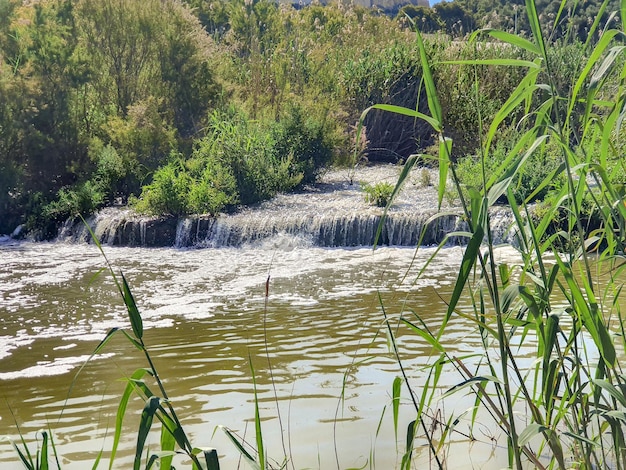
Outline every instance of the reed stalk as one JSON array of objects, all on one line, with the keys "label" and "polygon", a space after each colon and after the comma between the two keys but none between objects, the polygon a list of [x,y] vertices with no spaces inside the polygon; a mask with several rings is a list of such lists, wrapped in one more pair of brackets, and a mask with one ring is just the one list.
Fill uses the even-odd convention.
[{"label": "reed stalk", "polygon": [[[619,297],[624,283],[614,273],[623,271],[625,206],[622,192],[611,177],[609,162],[621,160],[614,141],[619,136],[625,105],[624,18],[618,28],[608,23],[597,43],[586,42],[586,60],[569,88],[557,82],[552,55],[533,0],[525,1],[531,32],[530,38],[494,30],[476,32],[470,39],[480,47],[490,47],[484,38],[521,51],[525,59],[477,59],[431,64],[419,30],[415,32],[422,62],[423,88],[428,98],[429,113],[379,104],[364,111],[362,118],[373,108],[414,117],[430,125],[440,139],[438,192],[440,205],[449,180],[456,189],[461,207],[457,215],[467,221],[468,232],[455,234],[466,237],[468,241],[451,297],[443,302],[441,325],[433,330],[413,307],[403,312],[401,318],[408,330],[435,348],[440,358],[434,360],[422,397],[431,397],[418,405],[418,420],[428,419],[423,410],[469,389],[482,413],[474,411],[471,423],[476,426],[476,416],[490,416],[505,434],[510,467],[565,468],[625,467],[624,436],[626,385],[619,359],[625,345]],[[525,68],[526,74],[504,105],[494,116],[481,139],[480,159],[482,189],[467,191],[458,176],[451,152],[453,141],[448,135],[431,70],[435,65],[440,72],[451,65]],[[566,184],[552,191],[552,205],[539,216],[531,196],[519,201],[512,190],[532,157],[548,151],[548,144],[559,150],[561,165],[535,188],[534,195],[562,175]],[[519,263],[512,267],[498,262],[489,209],[504,197],[514,215]],[[442,341],[444,332],[457,316],[472,320],[483,348],[470,362],[456,357]],[[516,119],[521,108],[526,112],[515,124],[520,137],[501,165],[487,173],[487,164],[502,128]],[[460,377],[460,382],[435,400],[443,359]],[[517,351],[529,335],[536,336],[535,361],[529,367]],[[393,200],[421,155],[408,160],[388,204]],[[408,432],[407,439],[425,438],[437,463],[440,455],[425,425],[423,436],[413,435],[415,428]],[[412,390],[399,353],[395,351],[404,382]],[[554,25],[564,18],[563,1]],[[596,216],[596,225],[589,228],[589,214]],[[426,261],[426,267],[435,261],[437,252]],[[522,409],[530,412],[524,420],[519,417]],[[595,20],[592,33],[603,25]],[[459,308],[472,308],[471,317]]]}]

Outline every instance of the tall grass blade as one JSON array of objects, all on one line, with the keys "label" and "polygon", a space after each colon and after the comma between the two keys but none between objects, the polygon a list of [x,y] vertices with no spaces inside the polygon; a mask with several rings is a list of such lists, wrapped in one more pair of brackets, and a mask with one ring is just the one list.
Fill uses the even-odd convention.
[{"label": "tall grass blade", "polygon": [[220,425],[219,428],[222,429],[227,436],[237,449],[242,456],[247,462],[253,470],[263,470],[256,460],[243,446],[238,439],[227,427]]},{"label": "tall grass blade", "polygon": [[393,412],[394,432],[396,441],[397,443],[398,427],[399,407],[400,401],[402,381],[401,377],[396,377],[393,382],[392,391],[392,406]]},{"label": "tall grass blade", "polygon": [[114,462],[121,437],[123,422],[130,397],[135,388],[134,382],[142,379],[146,373],[150,372],[146,369],[137,369],[131,376],[120,399],[116,415],[116,420],[111,453],[109,464],[109,470],[113,469]]},{"label": "tall grass blade", "polygon": [[142,413],[140,421],[139,428],[137,435],[137,442],[133,467],[133,470],[140,470],[141,466],[141,460],[146,440],[152,425],[153,419],[156,412],[159,409],[160,401],[159,397],[151,396],[147,402]]},{"label": "tall grass blade", "polygon": [[448,138],[440,137],[439,150],[439,158],[438,162],[439,170],[438,199],[438,209],[440,209],[447,186],[448,174],[450,163],[450,157],[452,149],[452,140]]},{"label": "tall grass blade", "polygon": [[249,357],[250,366],[252,375],[254,392],[255,418],[255,435],[259,460],[259,465],[262,469],[266,469],[266,462],[265,451],[262,432],[262,425],[260,417],[258,395],[255,372],[251,357]]},{"label": "tall grass blade", "polygon": [[[460,267],[458,276],[455,282],[453,292],[449,302],[446,314],[437,336],[438,341],[443,334],[446,326],[465,288],[467,280],[476,261],[479,255],[482,242],[485,234],[484,227],[484,204],[479,217],[479,222],[476,226],[473,234],[465,250]],[[486,203],[486,198],[482,201]]]},{"label": "tall grass blade", "polygon": [[132,329],[135,336],[138,340],[141,340],[143,336],[143,324],[141,316],[138,309],[133,295],[128,284],[126,278],[122,273],[123,291],[123,296],[124,302],[127,308]]}]

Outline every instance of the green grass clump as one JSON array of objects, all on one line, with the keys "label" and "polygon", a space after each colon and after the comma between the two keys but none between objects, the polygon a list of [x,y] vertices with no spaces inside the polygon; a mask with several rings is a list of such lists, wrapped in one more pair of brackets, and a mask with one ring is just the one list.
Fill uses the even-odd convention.
[{"label": "green grass clump", "polygon": [[364,197],[365,201],[378,207],[386,207],[390,201],[395,187],[393,184],[386,182],[380,182],[373,185],[365,183],[360,185],[365,194]]}]

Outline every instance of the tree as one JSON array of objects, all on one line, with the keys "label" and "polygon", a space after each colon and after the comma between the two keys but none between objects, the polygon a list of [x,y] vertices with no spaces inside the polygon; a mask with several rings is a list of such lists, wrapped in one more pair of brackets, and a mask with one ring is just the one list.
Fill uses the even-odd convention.
[{"label": "tree", "polygon": [[396,18],[401,21],[406,19],[407,17],[411,19],[420,32],[425,33],[434,33],[442,30],[445,26],[438,14],[433,8],[423,6],[407,5],[401,8]]},{"label": "tree", "polygon": [[90,70],[77,53],[78,41],[72,0],[62,0],[35,5],[33,22],[29,28],[28,61],[20,71],[23,75],[26,94],[30,101],[26,117],[29,123],[25,131],[24,141],[26,160],[26,170],[33,188],[46,191],[53,190],[74,182],[87,163],[87,147],[81,119],[75,108],[84,83],[89,80]]},{"label": "tree", "polygon": [[445,25],[445,29],[447,33],[454,37],[462,37],[472,32],[476,29],[476,23],[472,14],[456,2],[447,2],[444,0],[443,2],[436,4],[433,8],[437,14],[441,22]]}]

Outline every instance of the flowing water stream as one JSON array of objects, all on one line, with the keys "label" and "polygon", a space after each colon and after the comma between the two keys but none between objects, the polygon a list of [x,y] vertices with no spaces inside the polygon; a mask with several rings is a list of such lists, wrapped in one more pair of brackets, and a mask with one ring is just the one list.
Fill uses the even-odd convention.
[{"label": "flowing water stream", "polygon": [[[387,342],[381,303],[390,317],[414,308],[435,325],[447,309],[442,299],[449,297],[463,251],[458,245],[444,248],[418,282],[415,275],[436,248],[424,246],[415,252],[415,225],[388,230],[386,242],[393,245],[371,250],[376,223],[362,224],[368,217],[379,217],[380,211],[362,204],[362,192],[343,174],[332,174],[326,184],[300,195],[283,196],[252,210],[214,220],[214,230],[200,234],[190,219],[175,222],[175,246],[159,248],[104,246],[110,265],[127,276],[144,320],[146,342],[195,447],[217,447],[224,470],[238,467],[237,451],[216,426],[225,425],[254,442],[254,403],[250,360],[255,368],[267,453],[281,462],[285,452],[291,460],[290,468],[394,468],[399,465],[407,424],[415,417],[404,390],[399,436],[394,435],[390,403],[392,380],[401,373]],[[17,438],[16,422],[31,445],[38,429],[51,428],[65,470],[90,468],[101,448],[106,463],[124,378],[146,363],[134,348],[119,334],[76,375],[109,329],[128,326],[126,314],[100,252],[93,244],[79,243],[85,232],[68,225],[57,243],[3,242],[0,246],[0,434]],[[500,468],[506,464],[506,455],[490,441],[494,431],[488,425],[471,447],[462,435],[463,453],[451,452],[450,468]],[[434,191],[409,184],[393,212],[398,220],[424,221],[435,209]],[[413,385],[419,387],[432,353],[419,338],[400,334],[401,355]],[[130,468],[142,402],[137,398],[130,403],[123,441],[115,468]],[[461,319],[451,324],[444,339],[459,355],[470,354],[478,347],[479,336]],[[119,211],[91,219],[95,230],[105,241],[115,245],[120,218]],[[19,468],[16,455],[7,442],[0,442],[1,468]],[[397,177],[397,168],[386,168],[367,175],[374,179]],[[458,400],[458,410],[441,410],[450,413],[472,406],[470,398]],[[514,250],[503,247],[498,256],[514,257]],[[443,386],[456,384],[458,376],[444,377]],[[360,238],[347,235],[338,243],[350,225]],[[319,236],[334,224],[333,236]],[[424,466],[429,461],[426,447],[421,453]],[[269,294],[266,307],[265,287],[269,276]],[[352,217],[352,223],[337,222]]]}]

